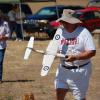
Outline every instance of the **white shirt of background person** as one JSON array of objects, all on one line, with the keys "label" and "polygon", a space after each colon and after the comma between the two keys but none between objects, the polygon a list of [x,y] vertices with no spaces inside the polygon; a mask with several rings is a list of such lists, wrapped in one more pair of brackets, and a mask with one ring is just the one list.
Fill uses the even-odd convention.
[{"label": "white shirt of background person", "polygon": [[10,21],[15,21],[16,14],[15,11],[12,10],[8,12],[8,16]]},{"label": "white shirt of background person", "polygon": [[[17,18],[16,22],[17,24],[21,24],[21,18],[22,20],[25,16],[26,15],[22,12],[16,12],[16,20]],[[18,19],[19,19],[19,20],[18,21]]]},{"label": "white shirt of background person", "polygon": [[[0,24],[0,37],[4,36],[8,38],[9,38],[11,34],[10,31],[9,27],[8,22],[4,21]],[[0,40],[0,49],[2,49],[6,48],[6,44],[7,46],[6,41],[7,40]]]}]

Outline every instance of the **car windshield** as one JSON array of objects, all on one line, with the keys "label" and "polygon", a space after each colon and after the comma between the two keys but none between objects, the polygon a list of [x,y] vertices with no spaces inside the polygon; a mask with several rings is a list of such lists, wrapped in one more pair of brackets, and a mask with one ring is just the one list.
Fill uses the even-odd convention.
[{"label": "car windshield", "polygon": [[100,18],[100,11],[92,11],[94,12],[90,11],[91,12],[78,12],[73,15],[81,20],[87,20],[91,19]]},{"label": "car windshield", "polygon": [[79,18],[84,14],[81,12],[77,12],[73,14],[73,18],[74,17],[81,19]]},{"label": "car windshield", "polygon": [[55,15],[56,14],[56,10],[55,9],[43,8],[45,9],[42,9],[36,14],[41,15]]}]

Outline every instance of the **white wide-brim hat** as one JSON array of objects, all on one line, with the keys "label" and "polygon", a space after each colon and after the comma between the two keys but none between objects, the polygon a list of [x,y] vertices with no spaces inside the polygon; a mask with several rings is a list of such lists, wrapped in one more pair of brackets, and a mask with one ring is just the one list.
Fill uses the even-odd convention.
[{"label": "white wide-brim hat", "polygon": [[75,16],[75,11],[70,9],[65,9],[64,8],[63,13],[61,17],[62,18],[60,18],[55,21],[59,22],[62,21],[72,24],[82,23],[82,21],[81,21],[77,18]]}]

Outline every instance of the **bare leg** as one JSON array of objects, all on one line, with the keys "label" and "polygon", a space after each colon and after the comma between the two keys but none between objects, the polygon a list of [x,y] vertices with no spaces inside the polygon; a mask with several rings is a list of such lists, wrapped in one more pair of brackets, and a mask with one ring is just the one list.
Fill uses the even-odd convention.
[{"label": "bare leg", "polygon": [[66,89],[65,89],[60,88],[56,89],[56,92],[57,100],[64,100],[66,94],[68,90]]},{"label": "bare leg", "polygon": [[81,100],[87,100],[85,98]]}]

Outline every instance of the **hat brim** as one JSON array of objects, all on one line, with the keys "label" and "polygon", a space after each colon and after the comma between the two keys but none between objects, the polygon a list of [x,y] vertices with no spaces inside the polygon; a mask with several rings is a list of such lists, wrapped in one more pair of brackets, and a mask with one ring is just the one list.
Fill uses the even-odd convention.
[{"label": "hat brim", "polygon": [[62,17],[56,20],[58,22],[62,21],[72,24],[82,23],[83,22],[78,19],[73,17],[69,18],[64,17],[66,18]]}]

